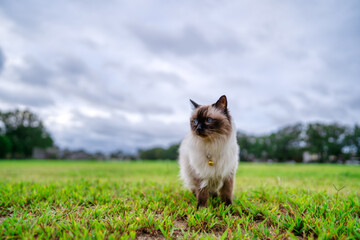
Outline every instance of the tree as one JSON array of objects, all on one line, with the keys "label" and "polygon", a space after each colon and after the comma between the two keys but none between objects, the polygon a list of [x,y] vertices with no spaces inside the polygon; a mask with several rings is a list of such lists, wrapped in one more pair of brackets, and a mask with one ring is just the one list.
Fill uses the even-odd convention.
[{"label": "tree", "polygon": [[360,127],[357,125],[355,125],[353,132],[352,138],[352,142],[357,149],[357,155],[360,156]]},{"label": "tree", "polygon": [[251,138],[247,135],[245,133],[239,132],[237,134],[237,141],[240,147],[240,160],[243,161],[250,161],[252,160],[250,155],[249,151],[252,147],[252,145]]},{"label": "tree", "polygon": [[313,124],[309,124],[306,132],[307,140],[306,138],[307,146],[308,150],[313,153],[319,154],[320,160],[322,162],[328,161],[330,156],[335,156],[338,160],[342,154],[342,150],[345,145],[345,135],[347,128],[336,123],[327,125],[319,123],[315,123]]},{"label": "tree", "polygon": [[16,110],[3,113],[0,111],[0,120],[4,127],[5,136],[10,140],[11,144],[11,151],[12,157],[31,157],[34,147],[45,148],[53,146],[53,141],[50,135],[46,130],[41,120],[33,113],[27,110],[22,111],[20,110]]},{"label": "tree", "polygon": [[255,158],[264,160],[268,159],[272,159],[280,161],[284,161],[291,160],[301,161],[303,149],[302,145],[303,139],[302,140],[303,127],[302,123],[293,125],[287,126],[269,135],[255,136],[249,136],[243,133],[239,132],[237,136],[240,147],[240,156],[241,160],[250,161]]},{"label": "tree", "polygon": [[345,140],[344,140],[351,153],[356,153],[357,156],[360,156],[360,128],[357,124],[354,126],[355,127],[346,133]]},{"label": "tree", "polygon": [[303,140],[301,135],[303,131],[303,125],[299,123],[294,125],[287,126],[281,129],[275,134],[269,135],[272,140],[271,148],[274,148],[273,151],[274,158],[278,159],[279,161],[294,160],[298,162],[302,161],[302,154],[303,150],[301,144]]},{"label": "tree", "polygon": [[11,151],[11,143],[8,137],[4,135],[0,135],[0,158],[6,158],[7,156]]},{"label": "tree", "polygon": [[176,144],[172,145],[166,149],[165,148],[163,159],[167,159],[176,160],[178,156],[178,154],[179,144]]},{"label": "tree", "polygon": [[178,152],[179,144],[174,144],[176,145],[171,145],[171,146],[165,149],[160,147],[157,147],[145,150],[139,150],[139,155],[141,159],[154,160],[165,159],[176,160],[178,155]]}]

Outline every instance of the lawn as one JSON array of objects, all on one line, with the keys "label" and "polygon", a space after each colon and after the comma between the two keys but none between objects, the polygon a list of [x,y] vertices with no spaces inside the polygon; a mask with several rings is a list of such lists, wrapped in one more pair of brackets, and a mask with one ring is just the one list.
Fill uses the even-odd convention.
[{"label": "lawn", "polygon": [[77,238],[96,239],[190,239],[194,238],[245,239],[318,239],[360,239],[360,166],[330,165],[260,164],[240,163],[236,178],[233,207],[224,207],[218,199],[211,199],[208,208],[196,210],[196,198],[188,191],[183,189],[178,179],[178,167],[176,162],[147,161],[139,162],[120,162],[22,161],[0,161],[0,239],[36,238],[67,239]]}]

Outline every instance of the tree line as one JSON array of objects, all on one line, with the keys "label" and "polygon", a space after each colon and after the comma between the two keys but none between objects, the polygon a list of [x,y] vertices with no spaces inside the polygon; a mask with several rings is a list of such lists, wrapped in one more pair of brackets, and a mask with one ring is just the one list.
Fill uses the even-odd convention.
[{"label": "tree line", "polygon": [[53,146],[54,142],[52,138],[45,128],[42,122],[38,116],[28,110],[14,110],[16,111],[0,112],[0,158],[31,158],[34,147],[45,148]]},{"label": "tree line", "polygon": [[[304,124],[299,123],[287,126],[269,134],[259,135],[247,134],[243,132],[238,132],[237,137],[238,143],[240,147],[240,157],[241,161],[265,161],[270,160],[278,162],[293,161],[302,162],[305,153],[312,157],[311,161],[320,162],[334,162],[343,161],[356,157],[360,158],[360,128],[357,124],[352,127],[347,126],[336,123],[327,124],[323,123],[316,123]],[[166,148],[158,147],[139,151],[140,159],[176,159],[179,143]]]},{"label": "tree line", "polygon": [[[306,124],[296,123],[298,124],[289,125],[269,134],[257,135],[238,132],[237,139],[240,146],[240,155],[241,161],[264,161],[271,160],[279,162],[290,161],[300,162],[304,160],[304,152],[317,162],[327,162],[344,161],[348,159],[355,158],[359,159],[360,155],[360,127],[356,124],[353,126],[348,126],[335,123],[328,124],[322,123],[312,123]],[[46,129],[38,116],[28,110],[13,110],[15,111],[0,112],[0,158],[31,158],[35,148],[45,149],[54,146],[54,141]],[[179,144],[174,144],[166,148],[160,147],[139,150],[134,156],[125,156],[122,152],[110,155],[109,158],[136,159],[146,159],[151,160],[164,159],[177,160]],[[76,152],[70,152],[68,153],[74,155],[88,156],[78,151]],[[104,157],[97,154],[102,158],[107,158],[103,153]]]},{"label": "tree line", "polygon": [[358,125],[351,127],[335,123],[328,124],[320,123],[303,124],[299,123],[292,125],[286,126],[275,132],[270,134],[258,136],[248,135],[241,133],[238,134],[238,141],[241,148],[240,155],[243,160],[247,161],[251,161],[255,159],[271,159],[279,162],[293,160],[297,162],[301,162],[305,152],[314,156],[316,162],[327,162],[344,161],[351,158],[360,156],[360,129]]},{"label": "tree line", "polygon": [[138,151],[138,154],[140,159],[153,160],[161,159],[162,160],[176,160],[178,156],[178,152],[179,144],[176,144],[172,145],[167,148],[158,147],[147,149],[142,149]]}]

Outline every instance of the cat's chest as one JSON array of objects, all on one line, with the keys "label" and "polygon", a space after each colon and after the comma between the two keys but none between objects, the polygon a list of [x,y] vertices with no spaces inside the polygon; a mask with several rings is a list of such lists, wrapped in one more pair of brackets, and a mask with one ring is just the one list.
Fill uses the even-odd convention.
[{"label": "cat's chest", "polygon": [[234,146],[226,142],[221,144],[216,143],[214,144],[197,144],[191,145],[190,150],[189,158],[190,164],[200,178],[209,179],[218,177],[223,178],[227,176],[233,172],[236,167],[236,152],[235,154],[236,146],[236,141]]},{"label": "cat's chest", "polygon": [[219,156],[218,156],[214,154],[209,151],[205,152],[204,151],[205,157],[206,157],[205,162],[207,162],[208,166],[213,167],[216,165],[214,164],[219,162]]},{"label": "cat's chest", "polygon": [[223,170],[223,167],[225,159],[221,157],[221,153],[217,152],[205,151],[200,151],[198,152],[197,152],[193,155],[192,160],[193,165],[195,165],[199,173],[203,173],[205,175],[221,175]]}]

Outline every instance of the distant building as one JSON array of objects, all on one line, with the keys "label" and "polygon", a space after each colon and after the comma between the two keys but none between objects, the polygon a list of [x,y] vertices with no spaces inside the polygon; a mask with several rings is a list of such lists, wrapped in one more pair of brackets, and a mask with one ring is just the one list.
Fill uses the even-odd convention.
[{"label": "distant building", "polygon": [[107,160],[108,158],[106,155],[100,152],[98,152],[93,155],[93,159],[100,160]]},{"label": "distant building", "polygon": [[319,158],[318,154],[312,154],[307,151],[303,152],[303,162],[306,163],[315,162],[319,160]]},{"label": "distant building", "polygon": [[93,159],[93,156],[92,155],[88,153],[83,150],[79,150],[77,151],[69,152],[69,154],[64,156],[64,159],[77,160],[82,160]]},{"label": "distant building", "polygon": [[350,159],[345,161],[345,164],[350,165],[360,165],[360,157],[353,157]]},{"label": "distant building", "polygon": [[60,149],[57,147],[52,147],[44,149],[35,147],[33,150],[32,158],[37,159],[54,159],[77,160],[101,160],[103,161],[108,160],[112,160],[116,161],[121,160],[121,161],[126,160],[136,160],[140,158],[136,155],[126,154],[120,151],[113,153],[109,156],[101,152],[97,152],[94,154],[89,153],[84,150],[75,150],[75,151],[67,149]]},{"label": "distant building", "polygon": [[44,149],[36,147],[33,150],[32,158],[37,159],[56,159],[60,158],[60,151],[58,147],[51,147]]}]

